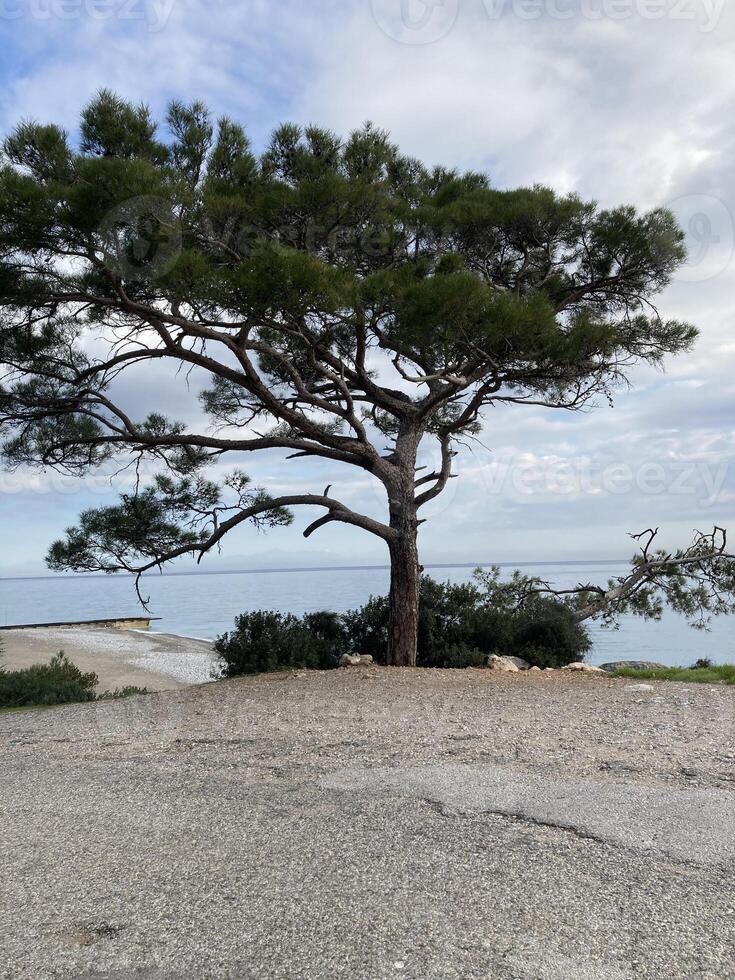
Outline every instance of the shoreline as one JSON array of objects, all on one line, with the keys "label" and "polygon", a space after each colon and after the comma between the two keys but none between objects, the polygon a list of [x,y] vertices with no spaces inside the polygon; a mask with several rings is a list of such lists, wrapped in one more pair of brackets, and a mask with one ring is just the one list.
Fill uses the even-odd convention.
[{"label": "shoreline", "polygon": [[121,630],[87,627],[27,628],[2,634],[0,661],[6,669],[20,669],[45,662],[62,650],[83,672],[95,672],[99,677],[98,692],[128,686],[144,687],[154,691],[173,690],[211,681],[216,661],[212,641],[166,633],[154,633],[142,630]]}]

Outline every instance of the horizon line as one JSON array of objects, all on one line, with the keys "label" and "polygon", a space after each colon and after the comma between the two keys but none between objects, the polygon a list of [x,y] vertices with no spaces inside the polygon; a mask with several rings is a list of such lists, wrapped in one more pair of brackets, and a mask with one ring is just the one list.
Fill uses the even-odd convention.
[{"label": "horizon line", "polygon": [[[191,576],[309,572],[389,570],[390,564],[379,564],[375,565],[347,565],[325,566],[271,567],[177,571],[144,572],[144,577],[156,574],[160,577],[180,577]],[[559,559],[559,560],[488,562],[425,563],[422,569],[484,568],[496,566],[502,568],[521,568],[554,565],[603,565],[628,563],[626,559]],[[109,578],[115,575],[122,577],[124,570],[107,573],[99,572],[91,573],[0,576],[0,582],[11,581],[63,581],[67,580]]]}]

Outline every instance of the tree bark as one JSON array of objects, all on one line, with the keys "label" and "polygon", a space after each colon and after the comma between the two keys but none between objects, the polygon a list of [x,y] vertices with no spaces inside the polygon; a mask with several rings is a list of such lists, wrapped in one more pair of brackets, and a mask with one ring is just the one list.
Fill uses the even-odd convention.
[{"label": "tree bark", "polygon": [[420,569],[418,558],[417,531],[418,527],[415,489],[417,452],[423,431],[408,420],[403,419],[396,439],[389,479],[385,481],[388,494],[390,524],[393,534],[389,541],[391,572],[390,586],[387,663],[392,666],[415,667],[417,658]]},{"label": "tree bark", "polygon": [[391,573],[389,600],[389,627],[388,664],[394,666],[416,666],[418,630],[420,573],[419,569],[415,515],[411,513],[402,523],[399,538],[390,544]]}]

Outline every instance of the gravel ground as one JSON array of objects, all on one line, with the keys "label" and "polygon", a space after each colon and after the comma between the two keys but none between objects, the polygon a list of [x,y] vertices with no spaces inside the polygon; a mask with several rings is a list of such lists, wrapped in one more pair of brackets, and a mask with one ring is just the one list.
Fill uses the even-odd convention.
[{"label": "gravel ground", "polygon": [[625,980],[629,978],[730,978],[734,975],[735,693],[733,688],[657,683],[651,692],[609,677],[500,675],[486,671],[416,671],[357,668],[345,671],[262,676],[111,703],[0,715],[0,978],[43,980],[89,977],[171,980],[175,978],[317,978],[469,980]]}]

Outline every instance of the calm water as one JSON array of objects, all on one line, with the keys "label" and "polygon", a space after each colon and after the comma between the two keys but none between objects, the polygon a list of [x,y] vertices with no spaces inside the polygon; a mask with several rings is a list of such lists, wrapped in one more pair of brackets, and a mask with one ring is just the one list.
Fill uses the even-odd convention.
[{"label": "calm water", "polygon": [[[146,577],[143,592],[151,597],[151,614],[161,617],[154,630],[211,639],[230,628],[237,613],[262,608],[298,613],[323,609],[342,611],[361,605],[371,594],[385,594],[388,584],[388,569],[377,568],[241,572],[154,576]],[[0,579],[0,625],[91,619],[141,614],[130,577],[55,577],[36,579]],[[628,618],[617,632],[592,627],[595,645],[589,659],[597,663],[615,659],[647,659],[669,664],[688,664],[704,655],[716,662],[735,662],[735,619],[716,620],[710,633],[691,630],[680,617],[668,613],[662,623],[650,623]],[[607,563],[566,563],[519,567],[564,587],[583,581],[604,582],[626,566]],[[426,569],[436,579],[455,582],[470,580],[472,568],[456,567]]]}]

